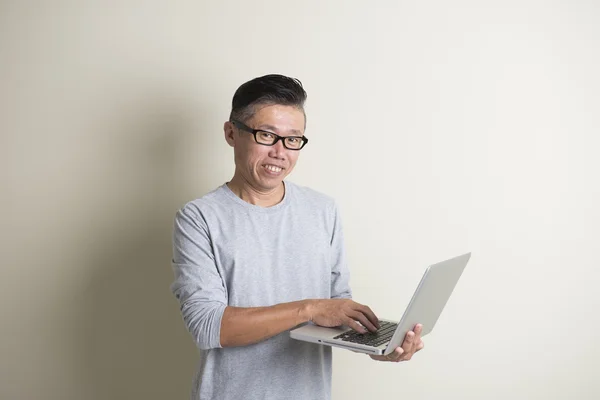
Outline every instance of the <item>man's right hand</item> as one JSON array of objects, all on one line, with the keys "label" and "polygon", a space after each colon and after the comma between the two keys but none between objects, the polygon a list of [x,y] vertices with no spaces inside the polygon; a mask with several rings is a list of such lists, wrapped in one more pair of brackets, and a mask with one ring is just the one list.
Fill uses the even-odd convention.
[{"label": "man's right hand", "polygon": [[329,327],[334,327],[346,325],[358,332],[363,333],[368,332],[362,326],[373,332],[379,328],[378,318],[369,307],[358,303],[350,299],[319,299],[309,301],[307,308],[308,316],[310,321],[320,326]]}]

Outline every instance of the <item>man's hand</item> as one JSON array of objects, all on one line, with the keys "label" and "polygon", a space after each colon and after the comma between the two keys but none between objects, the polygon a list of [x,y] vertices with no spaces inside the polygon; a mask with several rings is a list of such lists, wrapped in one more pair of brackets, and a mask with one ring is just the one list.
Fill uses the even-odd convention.
[{"label": "man's hand", "polygon": [[417,323],[413,331],[409,331],[406,335],[403,343],[401,347],[397,347],[394,352],[391,353],[386,356],[384,355],[379,356],[369,355],[373,360],[384,361],[397,362],[410,360],[414,354],[424,348],[424,344],[421,339],[422,325]]},{"label": "man's hand", "polygon": [[320,326],[329,327],[335,327],[345,325],[361,333],[366,333],[366,328],[371,331],[376,331],[379,327],[378,319],[369,307],[358,303],[350,299],[325,299],[323,300],[313,300],[308,303],[307,311],[309,320]]}]

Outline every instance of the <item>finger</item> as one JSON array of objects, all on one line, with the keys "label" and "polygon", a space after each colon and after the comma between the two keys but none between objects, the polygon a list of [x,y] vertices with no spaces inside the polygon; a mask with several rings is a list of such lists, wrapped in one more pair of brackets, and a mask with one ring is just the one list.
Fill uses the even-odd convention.
[{"label": "finger", "polygon": [[419,351],[423,349],[424,347],[424,342],[421,340],[417,347],[417,350],[415,351]]},{"label": "finger", "polygon": [[389,354],[388,356],[390,357],[390,361],[396,362],[403,361],[405,352],[404,353],[404,349],[401,347],[397,347],[394,351],[394,352]]},{"label": "finger", "polygon": [[417,324],[414,329],[415,337],[415,341],[416,343],[420,342],[423,328],[422,324]]},{"label": "finger", "polygon": [[414,333],[417,338],[420,338],[422,333],[423,328],[422,324],[416,324],[413,330]]},{"label": "finger", "polygon": [[359,311],[363,313],[371,322],[378,330],[380,326],[379,323],[379,319],[371,309],[371,308],[365,305],[361,305],[359,309]]},{"label": "finger", "polygon": [[373,332],[377,331],[377,329],[368,319],[365,315],[360,312],[356,311],[352,311],[347,314],[347,315],[355,320],[359,321],[362,325],[368,329]]},{"label": "finger", "polygon": [[422,341],[421,340],[422,327],[423,328],[422,324],[416,324],[414,331],[415,335],[413,343],[413,355],[415,351],[416,352],[419,345]]},{"label": "finger", "polygon": [[365,329],[361,326],[354,320],[351,318],[347,318],[345,322],[345,324],[351,328],[352,329],[360,333],[367,333],[367,330]]},{"label": "finger", "polygon": [[402,347],[404,351],[405,357],[412,351],[414,341],[414,337],[415,335],[413,331],[409,331],[406,335],[401,347]]},{"label": "finger", "polygon": [[405,334],[405,338],[401,347],[403,348],[405,352],[411,349],[413,345],[415,336],[415,333],[412,331],[408,331],[406,335]]}]

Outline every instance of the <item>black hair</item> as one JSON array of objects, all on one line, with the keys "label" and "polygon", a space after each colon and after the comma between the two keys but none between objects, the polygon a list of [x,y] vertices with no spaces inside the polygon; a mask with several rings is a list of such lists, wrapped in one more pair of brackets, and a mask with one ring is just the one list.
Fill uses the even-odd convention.
[{"label": "black hair", "polygon": [[294,106],[304,112],[304,105],[307,95],[301,83],[298,79],[275,74],[271,74],[255,78],[241,85],[236,91],[233,97],[230,119],[236,119],[241,121],[245,121],[252,117],[256,111],[256,106],[263,105],[277,105]]}]

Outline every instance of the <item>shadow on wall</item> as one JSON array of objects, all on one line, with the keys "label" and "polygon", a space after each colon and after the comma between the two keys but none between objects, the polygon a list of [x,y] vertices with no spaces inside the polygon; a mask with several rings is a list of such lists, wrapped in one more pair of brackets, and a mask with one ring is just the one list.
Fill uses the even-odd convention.
[{"label": "shadow on wall", "polygon": [[[170,262],[172,255],[171,241],[173,218],[177,209],[194,196],[207,191],[207,185],[201,182],[191,191],[185,188],[185,155],[191,141],[202,145],[205,141],[189,122],[190,113],[174,108],[171,103],[160,100],[153,104],[148,100],[119,112],[107,134],[111,137],[105,170],[102,185],[109,194],[95,204],[105,204],[107,210],[95,210],[105,216],[89,239],[90,267],[94,272],[86,291],[81,313],[84,341],[83,362],[87,369],[84,376],[90,380],[85,386],[93,391],[89,399],[135,399],[156,400],[188,398],[197,357],[196,349],[181,319],[178,305],[170,291],[173,275]],[[193,120],[203,120],[202,116],[194,109]]]}]

